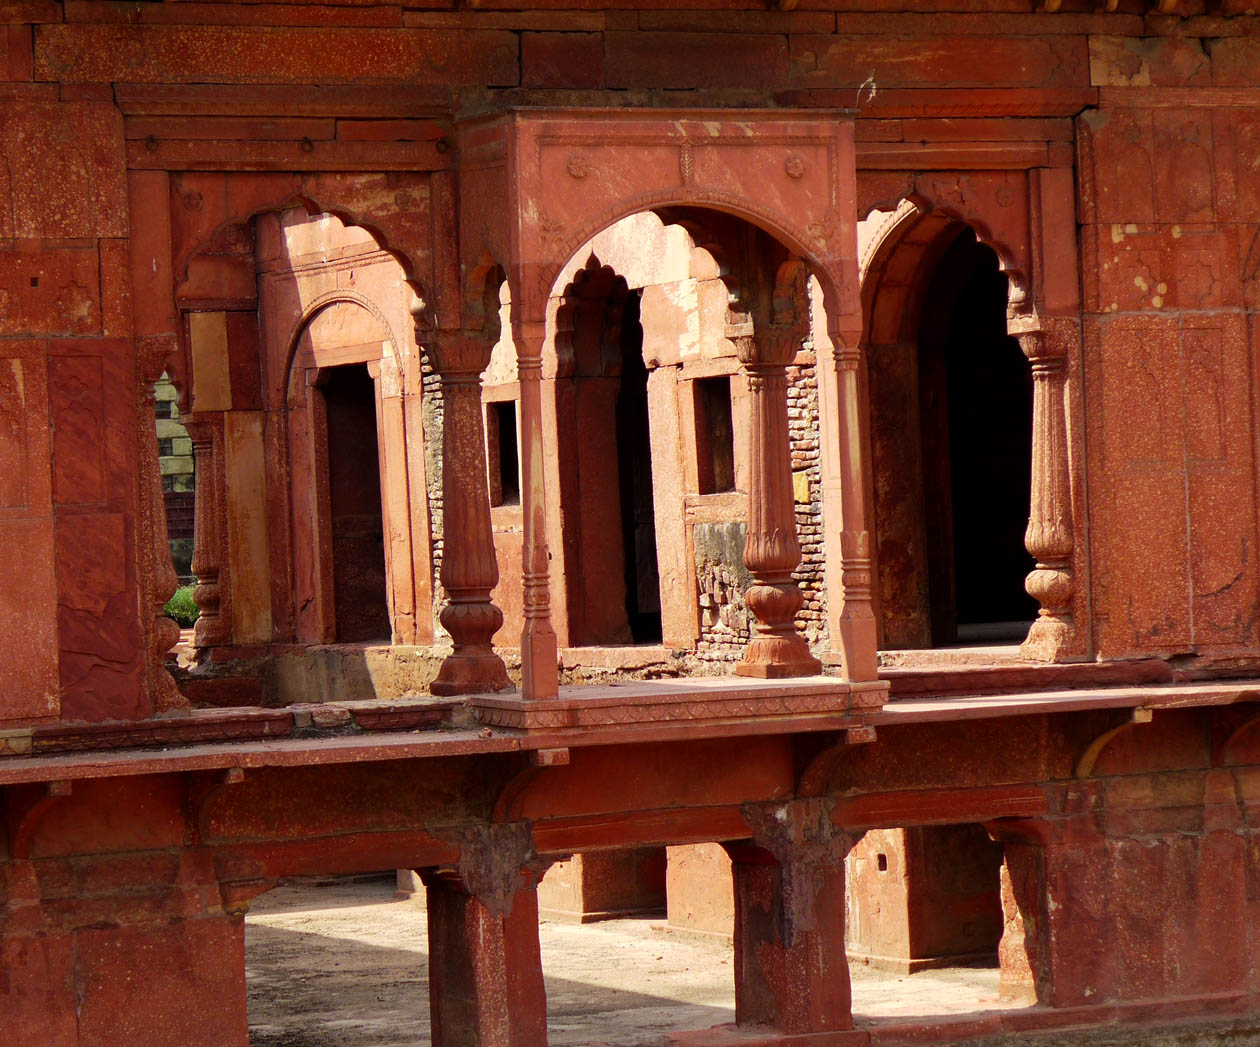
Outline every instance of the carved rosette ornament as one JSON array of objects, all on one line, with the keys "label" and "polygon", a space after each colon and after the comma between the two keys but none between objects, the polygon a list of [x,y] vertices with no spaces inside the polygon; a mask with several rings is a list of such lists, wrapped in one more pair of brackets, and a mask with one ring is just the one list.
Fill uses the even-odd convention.
[{"label": "carved rosette ornament", "polygon": [[1072,565],[1074,542],[1065,407],[1067,340],[1053,337],[1053,331],[1037,329],[1016,332],[1022,349],[1031,363],[1033,382],[1033,438],[1030,517],[1024,543],[1037,564],[1026,580],[1025,588],[1040,604],[1039,615],[1024,646],[1024,653],[1049,660],[1070,647],[1074,631],[1072,604],[1075,586]]},{"label": "carved rosette ornament", "polygon": [[796,529],[787,408],[787,367],[802,344],[803,332],[795,326],[771,329],[736,342],[747,377],[751,403],[749,438],[750,491],[748,524],[744,558],[754,583],[745,594],[746,604],[755,616],[754,634],[736,671],[739,675],[762,678],[786,678],[821,674],[821,666],[796,628],[794,618],[804,600],[793,576],[801,555]]},{"label": "carved rosette ornament", "polygon": [[[450,600],[440,613],[440,621],[452,638],[454,650],[443,663],[429,690],[437,696],[501,691],[513,688],[501,658],[493,651],[492,638],[504,622],[502,613],[489,599],[499,577],[490,516],[480,375],[489,362],[493,342],[456,330],[427,335],[429,356],[441,378],[444,408],[442,457],[444,553],[440,578]],[[425,339],[428,332],[418,329],[418,338]]]}]

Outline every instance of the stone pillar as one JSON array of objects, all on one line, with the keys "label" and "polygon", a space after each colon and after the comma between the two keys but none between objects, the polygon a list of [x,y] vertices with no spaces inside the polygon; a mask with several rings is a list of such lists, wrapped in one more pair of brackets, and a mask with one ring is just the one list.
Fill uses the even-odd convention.
[{"label": "stone pillar", "polygon": [[859,331],[843,331],[836,323],[829,323],[835,370],[835,391],[836,431],[839,437],[838,460],[840,537],[840,592],[829,596],[840,604],[830,616],[835,632],[831,645],[841,653],[844,678],[853,681],[874,681],[877,677],[877,640],[871,593],[872,575],[870,534],[867,529],[866,490],[863,468],[858,370],[861,355],[858,346]]},{"label": "stone pillar", "polygon": [[1037,564],[1026,580],[1025,588],[1040,604],[1039,614],[1021,651],[1025,656],[1045,660],[1075,652],[1076,642],[1072,606],[1075,584],[1072,563],[1074,536],[1065,405],[1066,385],[1067,342],[1053,330],[1014,330],[1033,369],[1033,438],[1030,509],[1025,545]]},{"label": "stone pillar", "polygon": [[541,388],[544,323],[513,323],[513,335],[518,355],[518,378],[520,387],[523,535],[523,595],[524,625],[521,641],[522,675],[522,696],[527,699],[546,699],[558,695],[558,657],[557,640],[550,614],[549,552],[547,542],[548,509],[546,501]]},{"label": "stone pillar", "polygon": [[431,1033],[433,1047],[547,1047],[546,999],[539,946],[537,884],[548,863],[532,854],[532,833],[528,825],[496,825],[474,829],[461,839],[462,855],[458,867],[420,870],[427,896]]},{"label": "stone pillar", "polygon": [[194,628],[194,645],[200,648],[231,643],[231,615],[223,566],[225,522],[221,495],[222,415],[186,415],[181,420],[193,443],[194,459],[194,544],[191,569],[198,582],[193,595],[200,613]]},{"label": "stone pillar", "polygon": [[174,620],[166,616],[164,608],[179,586],[170,551],[156,432],[154,386],[165,370],[167,361],[176,349],[174,336],[150,336],[137,339],[138,389],[138,434],[141,486],[141,504],[138,521],[142,547],[142,597],[150,604],[145,626],[149,649],[149,675],[151,683],[152,708],[155,713],[187,712],[189,704],[165,665],[166,655],[179,640],[180,628]]},{"label": "stone pillar", "polygon": [[489,504],[480,375],[488,364],[494,343],[458,331],[438,333],[430,339],[429,353],[442,382],[444,408],[443,435],[443,519],[444,549],[441,577],[449,601],[440,614],[441,623],[451,636],[455,650],[444,661],[430,689],[437,696],[510,690],[512,686],[501,658],[493,651],[492,638],[504,622],[502,614],[489,597],[499,578],[494,546]]},{"label": "stone pillar", "polygon": [[746,603],[756,618],[752,640],[736,670],[738,675],[761,678],[781,678],[821,674],[821,664],[810,652],[808,644],[795,627],[794,618],[804,599],[792,575],[800,560],[800,546],[797,540],[788,425],[786,369],[802,343],[801,332],[794,328],[772,328],[753,337],[752,352],[741,351],[751,399],[749,442],[749,516],[744,558],[754,583],[746,593]]},{"label": "stone pillar", "polygon": [[856,838],[835,828],[824,805],[816,799],[744,810],[754,831],[753,841],[726,845],[732,860],[735,901],[735,957],[736,1021],[739,1026],[769,1028],[786,1035],[842,1031],[852,1028],[851,993],[845,946],[845,857]]}]

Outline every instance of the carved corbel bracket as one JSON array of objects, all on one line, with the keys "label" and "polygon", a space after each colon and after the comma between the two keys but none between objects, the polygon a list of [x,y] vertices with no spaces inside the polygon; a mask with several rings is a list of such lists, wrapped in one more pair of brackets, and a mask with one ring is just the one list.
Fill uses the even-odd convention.
[{"label": "carved corbel bracket", "polygon": [[474,897],[489,910],[504,916],[510,915],[515,896],[519,891],[534,889],[546,871],[560,857],[539,855],[536,851],[531,821],[520,821],[508,823],[475,823],[453,829],[445,833],[435,831],[433,835],[459,849],[459,858],[455,866],[442,866],[419,870],[425,886],[460,890]]},{"label": "carved corbel bracket", "polygon": [[724,845],[734,860],[752,864],[776,863],[781,877],[783,944],[789,947],[795,944],[797,935],[815,929],[817,917],[817,893],[821,880],[814,874],[820,870],[837,868],[865,833],[848,831],[837,827],[832,818],[833,801],[826,797],[808,797],[779,803],[746,805],[740,810],[752,831],[752,843],[731,842]]}]

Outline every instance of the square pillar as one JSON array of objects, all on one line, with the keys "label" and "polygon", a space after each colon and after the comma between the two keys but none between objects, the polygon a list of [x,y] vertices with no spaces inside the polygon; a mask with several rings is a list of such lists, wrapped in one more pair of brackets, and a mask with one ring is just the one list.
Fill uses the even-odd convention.
[{"label": "square pillar", "polygon": [[755,835],[753,841],[727,844],[734,880],[736,1017],[737,1026],[767,1028],[790,1036],[852,1029],[851,992],[845,944],[846,903],[844,859],[855,839],[835,829],[819,801],[796,801],[750,813]]}]

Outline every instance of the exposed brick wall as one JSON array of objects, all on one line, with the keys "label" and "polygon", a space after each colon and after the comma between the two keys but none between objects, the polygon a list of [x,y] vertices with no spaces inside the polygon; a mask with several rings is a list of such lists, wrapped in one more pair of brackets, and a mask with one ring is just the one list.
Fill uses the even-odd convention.
[{"label": "exposed brick wall", "polygon": [[788,368],[788,415],[794,485],[797,489],[795,509],[797,534],[801,547],[801,562],[794,574],[805,601],[796,617],[797,626],[812,646],[823,644],[827,638],[827,608],[824,581],[825,560],[821,489],[818,392],[816,366],[810,363]]}]

